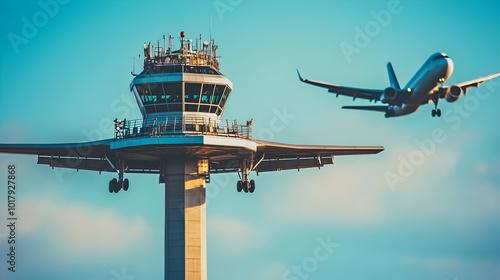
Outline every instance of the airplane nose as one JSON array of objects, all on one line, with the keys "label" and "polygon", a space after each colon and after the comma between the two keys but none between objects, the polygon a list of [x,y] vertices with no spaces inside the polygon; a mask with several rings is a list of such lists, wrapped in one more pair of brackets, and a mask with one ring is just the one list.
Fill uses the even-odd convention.
[{"label": "airplane nose", "polygon": [[448,79],[452,74],[454,69],[454,65],[453,61],[449,58],[445,58],[447,63],[446,75],[446,79]]}]

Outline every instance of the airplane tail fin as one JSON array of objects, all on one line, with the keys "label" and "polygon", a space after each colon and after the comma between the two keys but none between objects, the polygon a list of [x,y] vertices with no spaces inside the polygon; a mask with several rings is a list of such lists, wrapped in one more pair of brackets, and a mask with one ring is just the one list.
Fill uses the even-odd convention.
[{"label": "airplane tail fin", "polygon": [[399,90],[401,89],[396,76],[393,68],[391,63],[390,62],[387,64],[387,68],[390,82],[391,87],[392,87],[397,90]]}]

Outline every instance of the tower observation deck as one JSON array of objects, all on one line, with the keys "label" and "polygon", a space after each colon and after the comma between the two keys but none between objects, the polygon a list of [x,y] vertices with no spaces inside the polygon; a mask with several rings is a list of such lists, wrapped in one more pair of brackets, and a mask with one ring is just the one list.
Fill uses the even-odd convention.
[{"label": "tower observation deck", "polygon": [[252,138],[252,120],[241,123],[220,119],[233,88],[231,81],[221,73],[214,41],[203,42],[201,37],[195,41],[185,39],[185,33],[180,33],[180,49],[173,50],[172,43],[173,36],[169,36],[168,49],[164,40],[164,47],[144,44],[144,70],[139,74],[135,74],[130,87],[143,117],[139,120],[115,119],[114,138],[91,142],[47,144],[0,144],[0,153],[32,154],[38,156],[38,163],[55,167],[117,173],[117,178],[111,180],[108,185],[109,193],[129,190],[129,180],[124,178],[126,173],[146,173],[159,175],[159,182],[165,185],[165,222],[164,279],[207,279],[206,214],[205,202],[206,184],[210,182],[210,174],[237,172],[241,179],[236,184],[237,192],[254,193],[256,186],[255,181],[248,178],[251,171],[257,173],[270,171],[297,170],[334,164],[334,156],[377,154],[385,148],[378,146],[362,146],[295,145],[257,140]]},{"label": "tower observation deck", "polygon": [[185,39],[185,33],[181,31],[180,40],[180,50],[172,50],[172,36],[169,36],[169,46],[165,51],[161,46],[155,47],[150,44],[144,44],[144,70],[134,78],[130,86],[133,92],[144,119],[174,117],[193,117],[211,120],[219,120],[233,87],[232,82],[220,72],[219,63],[216,56],[217,46],[214,41],[202,42],[201,34],[194,47],[192,40]]}]

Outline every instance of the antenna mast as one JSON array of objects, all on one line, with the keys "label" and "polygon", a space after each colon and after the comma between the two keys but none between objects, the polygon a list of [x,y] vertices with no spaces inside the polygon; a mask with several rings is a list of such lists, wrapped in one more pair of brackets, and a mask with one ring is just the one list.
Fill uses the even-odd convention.
[{"label": "antenna mast", "polygon": [[[210,45],[212,42],[212,18],[210,15]],[[210,50],[210,55],[212,55],[211,48]]]}]

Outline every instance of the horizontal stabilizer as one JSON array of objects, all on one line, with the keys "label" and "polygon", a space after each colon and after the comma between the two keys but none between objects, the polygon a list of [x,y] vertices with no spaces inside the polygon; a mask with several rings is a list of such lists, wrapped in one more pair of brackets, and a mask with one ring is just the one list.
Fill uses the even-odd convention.
[{"label": "horizontal stabilizer", "polygon": [[342,109],[349,109],[362,110],[375,111],[386,112],[388,108],[388,106],[384,106],[383,105],[379,106],[343,106]]}]

